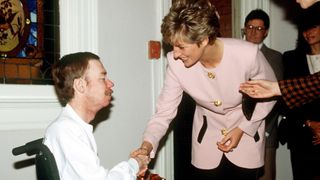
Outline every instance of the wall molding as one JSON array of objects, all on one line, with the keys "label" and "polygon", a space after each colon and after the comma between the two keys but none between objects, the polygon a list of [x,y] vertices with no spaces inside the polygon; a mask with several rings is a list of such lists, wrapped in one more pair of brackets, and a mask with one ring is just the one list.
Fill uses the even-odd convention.
[{"label": "wall molding", "polygon": [[94,53],[98,53],[98,0],[59,0],[60,8],[60,17],[64,17],[60,19],[60,54],[63,55],[70,53],[81,51],[89,51]]},{"label": "wall molding", "polygon": [[38,129],[43,129],[52,121],[52,117],[55,117],[61,106],[57,98],[56,98],[53,86],[23,85],[0,85],[0,111],[1,115],[0,124],[0,130],[15,130]]},{"label": "wall molding", "polygon": [[[174,151],[173,132],[170,132],[164,146],[158,153],[154,170],[153,169],[154,172],[159,174],[167,179],[174,179]],[[158,97],[163,86],[165,75],[167,63],[166,62],[166,57],[164,57],[162,52],[161,60],[157,61],[153,61],[151,68],[152,68],[152,79],[153,85],[152,83],[153,90],[152,88],[153,96],[152,102],[153,106],[153,110],[155,110],[156,100],[157,102]],[[158,22],[157,21],[158,27],[158,39],[162,38],[160,31],[160,27],[162,22],[163,17],[167,14],[171,6],[172,2],[171,0],[162,0],[164,1],[159,1],[158,8],[159,6],[160,12]]]}]

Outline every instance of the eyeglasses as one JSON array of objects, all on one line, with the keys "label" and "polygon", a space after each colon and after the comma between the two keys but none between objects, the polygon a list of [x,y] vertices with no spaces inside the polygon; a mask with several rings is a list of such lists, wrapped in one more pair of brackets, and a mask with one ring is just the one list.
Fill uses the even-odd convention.
[{"label": "eyeglasses", "polygon": [[261,32],[265,30],[265,27],[257,26],[249,25],[245,27],[246,30],[250,30],[251,31],[255,30]]}]

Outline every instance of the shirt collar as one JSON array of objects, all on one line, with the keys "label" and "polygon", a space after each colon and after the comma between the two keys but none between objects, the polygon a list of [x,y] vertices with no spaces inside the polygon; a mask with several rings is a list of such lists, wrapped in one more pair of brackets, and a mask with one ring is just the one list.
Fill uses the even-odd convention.
[{"label": "shirt collar", "polygon": [[87,131],[89,132],[93,132],[93,127],[92,125],[85,122],[74,110],[71,105],[67,104],[66,105],[64,109],[64,111],[65,111],[71,116],[73,120],[77,122],[82,127]]}]

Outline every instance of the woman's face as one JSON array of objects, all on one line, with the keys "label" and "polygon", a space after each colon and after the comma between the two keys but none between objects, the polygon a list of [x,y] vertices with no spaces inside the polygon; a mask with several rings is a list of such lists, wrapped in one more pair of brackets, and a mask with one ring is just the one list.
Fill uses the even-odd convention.
[{"label": "woman's face", "polygon": [[298,2],[302,8],[306,9],[311,6],[315,3],[319,1],[320,0],[296,0],[297,4]]},{"label": "woman's face", "polygon": [[200,45],[199,45],[195,43],[188,43],[183,41],[179,41],[173,44],[173,54],[175,59],[177,60],[181,60],[184,64],[184,66],[188,68],[192,66],[197,63],[203,54],[204,50],[204,49],[207,44],[206,42],[202,41]]},{"label": "woman's face", "polygon": [[307,30],[303,31],[303,34],[304,38],[310,46],[313,46],[317,44],[320,44],[320,25],[313,27]]}]

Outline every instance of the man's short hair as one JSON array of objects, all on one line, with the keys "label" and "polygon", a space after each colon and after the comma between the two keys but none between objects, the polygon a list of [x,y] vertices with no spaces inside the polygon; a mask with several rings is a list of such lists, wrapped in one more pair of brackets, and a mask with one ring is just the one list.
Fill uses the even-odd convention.
[{"label": "man's short hair", "polygon": [[74,96],[74,92],[73,85],[74,80],[78,78],[83,77],[88,67],[88,64],[89,60],[96,60],[100,61],[100,60],[99,56],[90,52],[76,52],[78,53],[69,54],[64,56],[52,66],[52,75],[55,87],[55,89],[59,99],[62,103],[66,103],[70,101]]},{"label": "man's short hair", "polygon": [[270,25],[270,20],[268,14],[261,9],[257,9],[253,10],[246,16],[244,25],[246,26],[249,21],[255,19],[259,19],[263,21],[264,23],[265,29],[269,29]]}]

